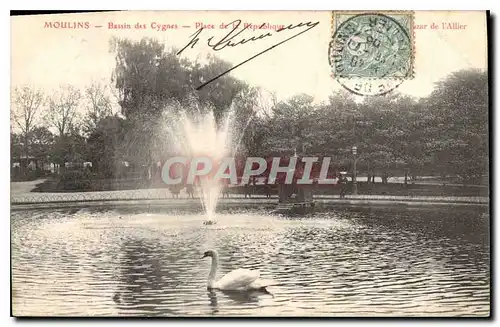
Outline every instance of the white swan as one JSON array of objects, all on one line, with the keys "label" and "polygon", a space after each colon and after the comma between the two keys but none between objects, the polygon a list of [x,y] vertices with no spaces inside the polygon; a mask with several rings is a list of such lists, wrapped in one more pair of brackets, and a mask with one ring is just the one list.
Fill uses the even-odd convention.
[{"label": "white swan", "polygon": [[218,261],[218,253],[214,250],[210,250],[205,252],[202,258],[208,257],[212,258],[211,268],[208,279],[207,288],[210,289],[216,289],[230,291],[260,291],[267,292],[266,287],[268,286],[275,285],[275,282],[271,280],[261,279],[259,271],[246,269],[237,269],[230,272],[223,276],[220,280],[216,281],[215,280],[219,262]]}]

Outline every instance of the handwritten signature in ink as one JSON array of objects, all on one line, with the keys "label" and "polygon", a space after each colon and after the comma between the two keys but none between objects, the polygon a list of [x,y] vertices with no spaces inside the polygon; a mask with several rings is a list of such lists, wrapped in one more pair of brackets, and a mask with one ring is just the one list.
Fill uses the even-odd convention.
[{"label": "handwritten signature in ink", "polygon": [[[249,26],[245,26],[244,28],[237,32],[236,31],[241,24],[241,20],[238,19],[226,25],[228,26],[232,25],[233,27],[227,34],[218,41],[212,36],[207,39],[207,45],[215,51],[220,51],[227,47],[233,47],[260,40],[273,36],[271,32],[264,33],[257,36],[246,37],[244,38],[240,36]],[[299,32],[267,48],[238,64],[196,87],[196,90],[199,90],[208,84],[225,75],[237,68],[263,54],[285,43],[317,26],[320,22],[301,22],[297,24],[290,24],[286,26],[278,29],[274,32],[277,34],[284,31],[291,30],[300,29]],[[197,44],[200,39],[200,35],[204,28],[202,27],[191,35],[188,44],[178,51],[176,55],[179,55],[188,48],[192,48]],[[261,28],[266,24],[262,24],[260,28]]]}]

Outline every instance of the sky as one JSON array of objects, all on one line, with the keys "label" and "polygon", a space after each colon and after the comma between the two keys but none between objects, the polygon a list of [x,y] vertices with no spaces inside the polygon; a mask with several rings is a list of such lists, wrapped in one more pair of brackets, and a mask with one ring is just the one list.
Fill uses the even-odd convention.
[{"label": "sky", "polygon": [[[330,94],[342,88],[332,77],[328,59],[328,45],[332,36],[331,13],[326,11],[280,12],[192,12],[136,11],[126,12],[27,16],[11,17],[11,87],[30,85],[41,89],[50,94],[63,84],[70,84],[83,89],[94,81],[109,83],[115,64],[114,54],[110,52],[109,41],[112,36],[123,37],[136,40],[146,37],[155,38],[166,45],[167,49],[171,47],[181,48],[187,44],[196,30],[196,23],[213,24],[216,29],[204,29],[199,37],[199,42],[192,48],[186,49],[180,56],[192,59],[202,58],[208,54],[214,54],[235,65],[243,61],[274,44],[294,35],[296,30],[277,33],[267,29],[272,35],[257,41],[216,51],[207,46],[207,39],[211,36],[218,40],[229,32],[218,26],[239,19],[244,23],[280,25],[303,22],[320,22],[317,26],[233,70],[230,75],[275,93],[281,100],[299,93],[311,94],[318,102],[327,99]],[[415,25],[427,25],[426,29],[414,30],[415,44],[415,78],[404,82],[398,87],[399,92],[418,97],[429,95],[435,83],[453,71],[470,68],[487,69],[487,41],[485,13],[480,11],[417,11],[414,15]],[[91,26],[87,29],[57,29],[43,27],[48,23],[64,22],[68,23],[86,22]],[[461,29],[443,29],[442,23],[455,23],[466,27]],[[109,29],[109,24],[130,24],[131,29]],[[177,29],[158,30],[153,28],[168,24],[177,24]],[[261,31],[245,31],[245,37],[261,35]],[[134,29],[136,23],[147,26],[145,29]],[[429,29],[432,23],[438,24],[439,29]]]}]

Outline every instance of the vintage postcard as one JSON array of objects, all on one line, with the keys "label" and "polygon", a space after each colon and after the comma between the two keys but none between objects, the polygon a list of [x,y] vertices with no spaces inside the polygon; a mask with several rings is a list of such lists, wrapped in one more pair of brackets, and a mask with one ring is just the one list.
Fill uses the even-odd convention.
[{"label": "vintage postcard", "polygon": [[490,255],[488,11],[330,11],[119,11],[61,14],[11,15],[11,217],[11,314],[16,317],[284,317],[490,317]]}]

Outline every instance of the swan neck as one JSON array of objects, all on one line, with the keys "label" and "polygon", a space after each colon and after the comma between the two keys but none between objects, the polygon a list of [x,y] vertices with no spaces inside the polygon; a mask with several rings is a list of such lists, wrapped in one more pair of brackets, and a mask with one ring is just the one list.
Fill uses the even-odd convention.
[{"label": "swan neck", "polygon": [[212,257],[212,259],[211,268],[208,279],[208,287],[212,289],[215,283],[215,277],[217,272],[218,266],[218,259],[217,255],[216,255]]}]

